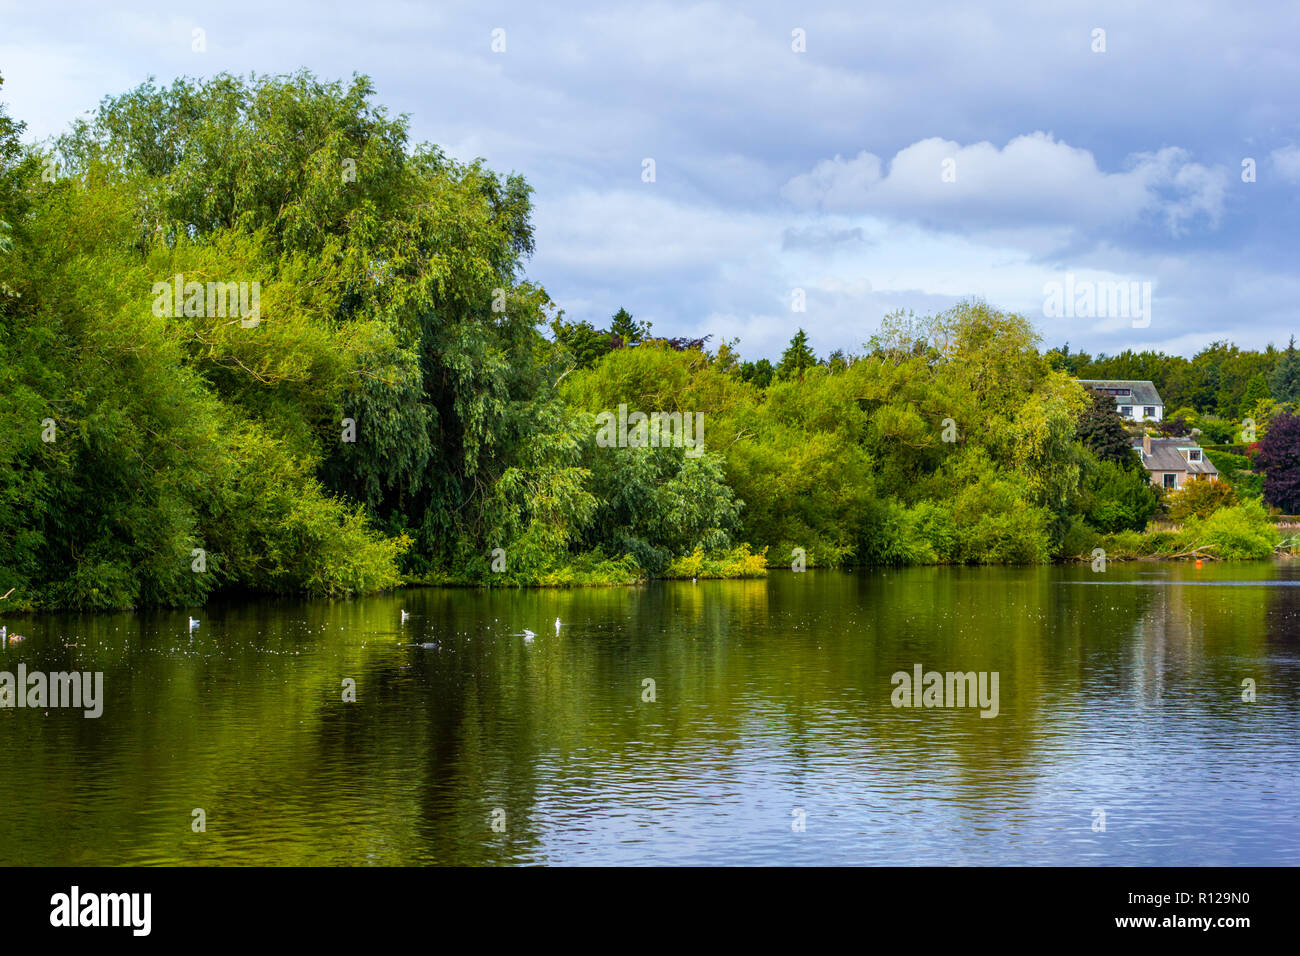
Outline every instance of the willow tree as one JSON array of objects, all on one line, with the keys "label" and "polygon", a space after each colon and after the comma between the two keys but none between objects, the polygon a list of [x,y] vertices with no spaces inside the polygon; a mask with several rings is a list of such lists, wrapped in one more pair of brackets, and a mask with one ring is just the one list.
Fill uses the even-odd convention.
[{"label": "willow tree", "polygon": [[271,423],[298,454],[314,458],[328,487],[364,503],[374,520],[392,535],[409,531],[417,541],[411,567],[420,571],[479,550],[493,535],[482,508],[494,488],[547,417],[537,414],[560,370],[537,330],[550,304],[544,292],[524,279],[523,263],[533,248],[530,189],[521,177],[497,175],[480,162],[456,163],[434,146],[409,144],[408,121],[375,105],[369,79],[325,83],[304,72],[288,77],[182,79],[163,89],[151,83],[104,101],[91,122],[79,124],[59,144],[72,169],[106,166],[133,184],[137,194],[138,246],[156,277],[190,273],[258,279],[271,302],[254,332],[207,319],[190,323],[186,339],[190,362],[248,415]]}]

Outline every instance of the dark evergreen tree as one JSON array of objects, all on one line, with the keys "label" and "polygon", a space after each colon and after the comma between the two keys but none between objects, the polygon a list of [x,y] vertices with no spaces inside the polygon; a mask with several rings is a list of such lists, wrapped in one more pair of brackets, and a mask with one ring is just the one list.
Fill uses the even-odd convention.
[{"label": "dark evergreen tree", "polygon": [[742,380],[753,384],[760,388],[766,388],[771,382],[774,376],[775,368],[768,359],[761,359],[755,362],[748,361],[741,364],[739,368],[739,376]]},{"label": "dark evergreen tree", "polygon": [[1269,379],[1269,384],[1272,396],[1278,403],[1292,403],[1300,399],[1300,353],[1297,353],[1294,336],[1292,336],[1286,349],[1279,358]]},{"label": "dark evergreen tree", "polygon": [[792,338],[788,347],[783,353],[781,360],[776,370],[777,377],[782,378],[792,377],[817,364],[816,356],[808,344],[808,338],[806,332],[800,327]]},{"label": "dark evergreen tree", "polygon": [[1131,439],[1118,413],[1113,397],[1090,388],[1091,404],[1084,409],[1076,426],[1076,433],[1081,442],[1102,460],[1111,461],[1125,467],[1135,467],[1139,462],[1131,446]]},{"label": "dark evergreen tree", "polygon": [[609,333],[617,339],[616,347],[621,347],[638,344],[650,337],[651,323],[647,322],[638,322],[621,306],[611,319]]}]

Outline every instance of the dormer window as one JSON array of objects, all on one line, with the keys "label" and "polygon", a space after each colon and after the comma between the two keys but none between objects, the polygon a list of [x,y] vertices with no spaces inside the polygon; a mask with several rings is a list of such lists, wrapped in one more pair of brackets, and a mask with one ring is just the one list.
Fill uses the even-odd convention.
[{"label": "dormer window", "polygon": [[1188,462],[1201,462],[1201,449],[1188,449]]}]

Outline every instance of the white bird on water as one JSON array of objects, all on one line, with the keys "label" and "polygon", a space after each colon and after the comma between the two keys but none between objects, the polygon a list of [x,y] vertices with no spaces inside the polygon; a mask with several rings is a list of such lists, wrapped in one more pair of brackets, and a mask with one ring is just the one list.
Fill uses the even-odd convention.
[{"label": "white bird on water", "polygon": [[403,623],[407,621],[410,615],[405,609],[400,611],[400,619]]},{"label": "white bird on water", "polygon": [[524,637],[526,643],[530,643],[536,637],[535,633],[525,627],[521,635],[515,635]]},{"label": "white bird on water", "polygon": [[195,619],[192,617],[188,617],[188,628],[191,632],[198,627],[200,623],[199,619]]},{"label": "white bird on water", "polygon": [[561,620],[558,616],[555,620],[555,630],[558,637],[561,629],[562,624]]}]

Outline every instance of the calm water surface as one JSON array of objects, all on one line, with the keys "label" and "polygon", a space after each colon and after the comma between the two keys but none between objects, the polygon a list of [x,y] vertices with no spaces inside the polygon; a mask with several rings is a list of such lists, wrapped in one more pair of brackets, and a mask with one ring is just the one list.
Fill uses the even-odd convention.
[{"label": "calm water surface", "polygon": [[[426,589],[354,601],[274,601],[206,606],[192,636],[183,612],[4,618],[27,639],[0,652],[0,670],[104,671],[105,711],[97,721],[70,710],[0,709],[0,864],[1016,864],[1300,864],[1300,568],[1266,563],[1205,567],[1138,563],[1094,575],[1087,567],[775,573],[766,581],[659,583],[636,589],[496,592]],[[892,673],[927,669],[999,672],[999,716],[983,720],[976,709],[894,709]],[[206,811],[207,832],[191,832],[193,809]],[[1242,680],[1255,680],[1257,701],[1242,702]],[[356,703],[342,701],[346,679],[356,681]],[[794,810],[806,814],[806,832],[793,832]],[[1105,832],[1094,832],[1095,810],[1105,811]],[[642,701],[649,678],[657,699]]]}]

